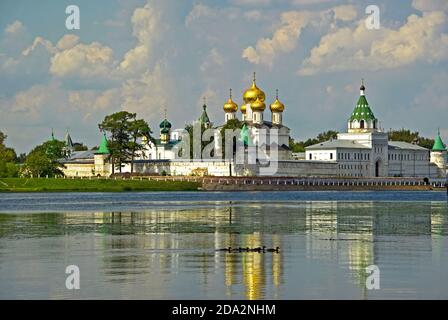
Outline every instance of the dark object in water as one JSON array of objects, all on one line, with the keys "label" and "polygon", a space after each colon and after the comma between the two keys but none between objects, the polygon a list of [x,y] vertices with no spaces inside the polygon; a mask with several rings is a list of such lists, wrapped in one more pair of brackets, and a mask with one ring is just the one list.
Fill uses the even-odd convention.
[{"label": "dark object in water", "polygon": [[280,248],[278,246],[274,249],[275,248],[270,248],[265,251],[269,252],[274,252],[278,253]]},{"label": "dark object in water", "polygon": [[228,248],[219,249],[215,250],[217,251],[231,252],[231,250],[233,249],[229,246]]}]

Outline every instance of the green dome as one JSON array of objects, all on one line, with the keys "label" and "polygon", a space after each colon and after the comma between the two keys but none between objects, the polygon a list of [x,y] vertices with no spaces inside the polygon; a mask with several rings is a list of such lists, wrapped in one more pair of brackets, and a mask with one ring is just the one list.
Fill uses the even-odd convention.
[{"label": "green dome", "polygon": [[168,134],[169,132],[169,128],[162,128],[160,132],[163,134]]},{"label": "green dome", "polygon": [[162,129],[165,128],[169,128],[168,129],[172,127],[171,123],[166,119],[164,119],[160,124],[160,126],[158,126]]},{"label": "green dome", "polygon": [[440,136],[440,133],[439,133],[434,142],[434,144],[432,150],[433,151],[446,151],[446,147],[443,142]]}]

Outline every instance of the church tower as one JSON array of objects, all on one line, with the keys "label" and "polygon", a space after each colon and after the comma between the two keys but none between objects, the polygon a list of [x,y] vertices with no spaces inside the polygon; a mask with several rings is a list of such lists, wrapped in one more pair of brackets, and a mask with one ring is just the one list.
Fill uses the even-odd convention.
[{"label": "church tower", "polygon": [[223,105],[223,107],[225,114],[225,123],[226,123],[230,120],[232,120],[236,118],[236,115],[235,115],[238,109],[238,105],[232,100],[232,89],[230,89],[230,93],[228,101]]},{"label": "church tower", "polygon": [[166,119],[166,113],[165,115],[165,119],[161,122],[159,126],[160,128],[160,142],[163,144],[165,144],[169,142],[170,138],[170,131],[172,126],[170,122]]},{"label": "church tower", "polygon": [[274,124],[281,125],[282,123],[282,112],[283,114],[285,108],[284,104],[279,101],[278,96],[278,88],[276,91],[276,100],[270,105],[270,109],[272,113],[272,123]]},{"label": "church tower", "polygon": [[447,149],[442,140],[440,136],[440,131],[439,131],[434,143],[433,147],[430,153],[430,162],[435,164],[439,169],[439,177],[446,177],[446,173]]},{"label": "church tower", "polygon": [[108,143],[105,132],[103,132],[103,134],[101,142],[99,148],[95,153],[94,156],[95,175],[100,176],[106,176],[110,174],[109,169],[110,167],[107,161],[108,156],[109,158],[110,152],[108,148]]},{"label": "church tower", "polygon": [[378,121],[375,117],[369,105],[365,96],[365,92],[364,79],[362,82],[360,89],[360,96],[354,110],[351,115],[348,122],[348,132],[351,133],[374,132],[379,131],[378,126]]},{"label": "church tower", "polygon": [[263,123],[263,111],[265,110],[266,106],[264,102],[265,100],[265,94],[262,90],[257,87],[256,82],[256,75],[254,71],[253,81],[252,86],[244,92],[243,97],[244,103],[241,107],[241,111],[243,114],[243,121],[250,121],[256,123]]},{"label": "church tower", "polygon": [[207,107],[206,102],[204,97],[203,111],[201,115],[198,120],[201,124],[202,125],[207,129],[211,128],[212,126],[212,124],[206,111]]},{"label": "church tower", "polygon": [[73,142],[68,130],[68,128],[66,133],[65,140],[65,144],[64,151],[67,158],[69,158],[74,150]]}]

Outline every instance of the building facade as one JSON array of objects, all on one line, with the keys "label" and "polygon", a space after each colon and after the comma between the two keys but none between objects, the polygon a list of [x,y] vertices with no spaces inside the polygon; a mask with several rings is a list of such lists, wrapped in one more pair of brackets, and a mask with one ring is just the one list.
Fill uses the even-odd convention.
[{"label": "building facade", "polygon": [[[256,85],[255,73],[252,84],[243,94],[243,104],[239,107],[233,100],[231,89],[229,99],[223,104],[224,118],[224,125],[214,126],[207,113],[207,107],[204,100],[202,113],[196,121],[203,129],[214,129],[214,148],[223,154],[220,131],[233,121],[237,120],[243,124],[238,139],[243,141],[247,152],[253,146],[262,146],[265,153],[264,158],[274,164],[275,171],[269,174],[279,176],[311,176],[368,177],[407,177],[440,178],[446,177],[447,163],[447,149],[438,133],[432,150],[410,143],[398,141],[389,141],[388,134],[380,128],[379,123],[366,99],[364,82],[360,88],[360,95],[357,103],[347,122],[347,132],[337,134],[337,138],[307,147],[304,154],[292,154],[289,147],[290,129],[283,124],[285,105],[279,100],[278,89],[274,101],[269,105],[270,119],[266,119],[266,94]],[[255,163],[236,163],[235,158],[205,159],[186,161],[179,158],[179,147],[186,134],[186,130],[172,130],[172,124],[167,120],[166,116],[159,126],[159,138],[149,141],[143,137],[141,141],[145,148],[134,160],[134,173],[149,174],[237,176],[264,175],[258,156]],[[96,175],[105,176],[112,173],[106,136],[103,134],[99,151],[67,152],[67,158],[60,161],[66,176],[89,176]],[[130,172],[131,164],[125,164],[121,172]],[[70,136],[66,145],[73,145]],[[241,113],[241,119],[238,119],[238,109]]]},{"label": "building facade", "polygon": [[388,141],[388,134],[379,127],[379,122],[367,102],[364,83],[362,83],[358,101],[347,123],[347,132],[338,134],[336,139],[331,140],[313,145],[306,148],[305,159],[309,161],[333,161],[337,162],[338,175],[350,177],[415,177],[442,178],[446,176],[446,148],[438,134],[433,149],[429,150],[418,145],[400,141]]}]

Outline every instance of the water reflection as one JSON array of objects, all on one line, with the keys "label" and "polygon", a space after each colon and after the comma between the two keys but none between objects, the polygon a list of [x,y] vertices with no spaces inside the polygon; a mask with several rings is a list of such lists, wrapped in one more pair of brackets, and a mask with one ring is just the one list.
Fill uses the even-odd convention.
[{"label": "water reflection", "polygon": [[[319,201],[313,202],[250,204],[218,203],[172,210],[148,209],[142,212],[75,212],[35,214],[0,214],[0,267],[14,256],[6,249],[3,242],[24,239],[54,238],[63,243],[66,251],[74,248],[73,237],[92,237],[88,248],[82,248],[87,255],[97,260],[98,275],[96,279],[104,279],[104,283],[115,283],[121,285],[137,282],[152,290],[145,292],[153,298],[200,297],[201,293],[195,292],[187,293],[194,287],[204,291],[203,296],[211,298],[240,298],[251,299],[274,298],[295,298],[284,294],[284,290],[294,286],[292,279],[287,277],[304,261],[336,266],[348,276],[347,281],[356,285],[360,291],[360,298],[369,297],[365,288],[366,274],[365,269],[368,265],[394,262],[396,255],[410,260],[422,252],[429,252],[433,262],[440,265],[446,261],[446,236],[448,232],[447,205],[441,202],[408,203],[404,202],[358,202]],[[281,248],[279,253],[238,252],[232,253],[215,251],[220,248],[253,248],[262,246]],[[322,289],[330,284],[322,282]],[[418,236],[420,241],[411,243]],[[182,284],[175,284],[182,277]]]}]

